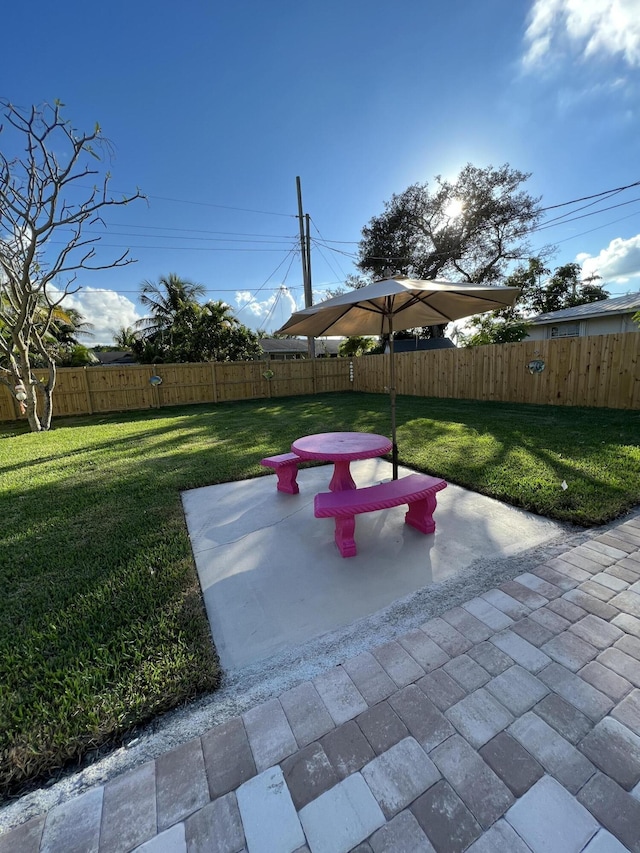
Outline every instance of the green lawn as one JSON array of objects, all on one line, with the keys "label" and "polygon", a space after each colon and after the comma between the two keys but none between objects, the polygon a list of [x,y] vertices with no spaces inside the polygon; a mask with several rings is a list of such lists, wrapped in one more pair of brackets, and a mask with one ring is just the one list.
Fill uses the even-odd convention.
[{"label": "green lawn", "polygon": [[[348,393],[56,420],[51,432],[33,436],[10,424],[0,424],[0,685],[0,798],[75,764],[100,747],[118,744],[130,729],[217,686],[220,674],[202,604],[180,500],[183,489],[261,475],[274,476],[258,465],[262,456],[284,451],[300,435],[329,430],[390,431],[389,401],[385,396]],[[398,434],[401,463],[554,518],[591,526],[613,519],[640,502],[640,412],[525,406],[403,397],[398,399]]]}]

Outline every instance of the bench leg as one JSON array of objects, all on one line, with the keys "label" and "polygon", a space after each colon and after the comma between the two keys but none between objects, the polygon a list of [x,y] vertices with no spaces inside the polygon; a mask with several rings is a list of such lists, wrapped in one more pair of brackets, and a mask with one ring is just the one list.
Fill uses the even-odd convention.
[{"label": "bench leg", "polygon": [[297,478],[298,468],[297,463],[293,463],[293,464],[281,466],[276,471],[278,480],[277,483],[277,490],[283,492],[290,494],[299,494],[299,487],[297,483]]},{"label": "bench leg", "polygon": [[436,527],[433,515],[437,503],[435,493],[424,499],[410,503],[408,511],[405,516],[405,523],[415,528],[426,535],[434,532]]},{"label": "bench leg", "polygon": [[356,555],[357,551],[354,537],[355,527],[355,516],[351,516],[346,518],[335,518],[335,541],[342,557],[351,557]]}]

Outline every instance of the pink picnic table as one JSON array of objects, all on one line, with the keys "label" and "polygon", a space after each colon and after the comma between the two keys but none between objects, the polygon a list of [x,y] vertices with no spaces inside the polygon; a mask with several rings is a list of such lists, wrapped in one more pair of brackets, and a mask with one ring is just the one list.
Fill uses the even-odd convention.
[{"label": "pink picnic table", "polygon": [[378,457],[391,451],[392,443],[386,436],[360,432],[329,432],[306,436],[295,440],[291,446],[291,451],[303,459],[334,462],[334,472],[329,487],[332,492],[357,489],[350,471],[350,461]]}]

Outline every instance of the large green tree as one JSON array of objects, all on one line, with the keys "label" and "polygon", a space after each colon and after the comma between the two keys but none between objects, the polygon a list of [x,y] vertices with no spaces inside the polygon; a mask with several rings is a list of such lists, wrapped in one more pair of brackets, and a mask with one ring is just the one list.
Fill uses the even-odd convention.
[{"label": "large green tree", "polygon": [[437,176],[432,187],[425,183],[413,184],[386,203],[383,213],[374,217],[363,230],[359,250],[358,268],[378,278],[390,273],[400,273],[423,279],[449,277],[455,280],[485,284],[499,281],[510,263],[529,254],[527,235],[539,221],[541,214],[539,199],[532,197],[523,187],[530,176],[509,166],[480,168],[468,163],[453,182]]},{"label": "large green tree", "polygon": [[552,312],[607,299],[610,295],[599,282],[601,278],[595,274],[582,279],[582,270],[579,264],[572,262],[557,267],[553,274],[540,257],[530,258],[526,266],[521,265],[505,280],[505,284],[522,288],[522,294],[514,308],[519,315],[534,316],[539,314]]},{"label": "large green tree", "polygon": [[538,315],[607,299],[610,294],[597,282],[601,279],[596,274],[582,279],[580,265],[572,262],[557,267],[553,274],[540,257],[529,258],[528,264],[518,266],[504,281],[504,285],[518,287],[523,291],[512,308],[473,317],[468,324],[471,332],[461,335],[461,342],[466,346],[520,341],[526,337],[530,325],[529,320]]},{"label": "large green tree", "polygon": [[[3,149],[0,153],[0,356],[0,380],[24,407],[32,431],[50,429],[59,349],[59,316],[66,313],[64,299],[78,290],[77,277],[82,270],[99,270],[122,266],[132,262],[126,251],[114,260],[101,260],[96,251],[97,237],[87,237],[85,227],[100,221],[105,208],[127,204],[142,195],[112,197],[109,189],[110,173],[95,169],[95,163],[110,155],[110,147],[97,124],[91,133],[79,133],[61,114],[62,104],[45,105],[24,110],[5,100],[0,100],[0,108],[4,114]],[[47,379],[43,379],[33,371],[37,363],[47,368]],[[37,388],[42,392],[42,408],[40,412]]]},{"label": "large green tree", "polygon": [[140,301],[150,309],[151,315],[139,321],[139,332],[131,342],[131,349],[142,363],[183,363],[209,361],[234,361],[258,357],[261,353],[257,334],[239,322],[233,313],[231,307],[222,301],[211,301],[201,304],[197,298],[207,292],[203,285],[195,284],[174,274],[161,278],[157,284],[147,281],[142,284]]}]

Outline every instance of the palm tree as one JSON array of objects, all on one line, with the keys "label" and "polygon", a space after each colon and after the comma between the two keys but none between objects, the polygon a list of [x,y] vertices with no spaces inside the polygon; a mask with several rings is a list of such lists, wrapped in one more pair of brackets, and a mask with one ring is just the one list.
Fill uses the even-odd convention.
[{"label": "palm tree", "polygon": [[75,346],[81,345],[76,336],[80,334],[90,337],[94,335],[90,330],[94,328],[94,324],[86,320],[80,311],[72,307],[64,309],[57,308],[54,312],[50,329],[51,335],[63,349],[69,349]]},{"label": "palm tree", "polygon": [[121,327],[114,336],[114,342],[117,347],[124,350],[130,350],[138,339],[138,332],[131,327]]},{"label": "palm tree", "polygon": [[151,316],[137,321],[136,325],[143,329],[146,335],[161,334],[169,329],[186,313],[193,310],[199,304],[198,297],[205,295],[206,289],[204,285],[193,283],[172,273],[167,276],[162,276],[157,283],[146,280],[142,283],[141,288],[140,302],[151,311]]}]

